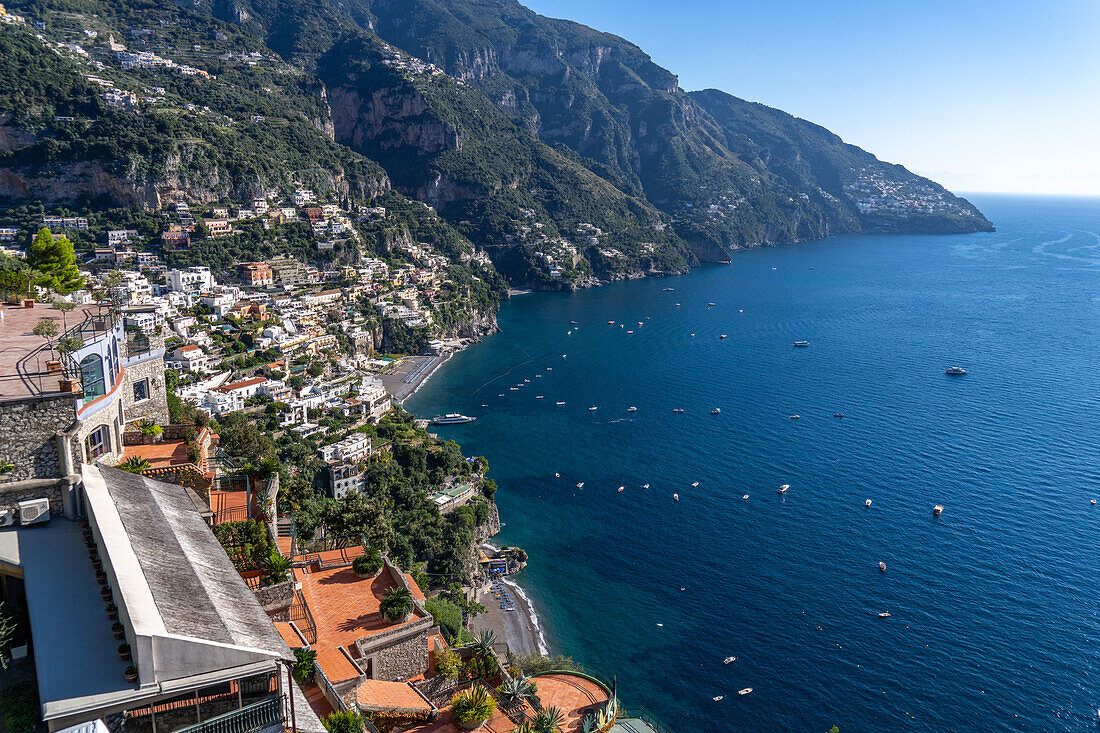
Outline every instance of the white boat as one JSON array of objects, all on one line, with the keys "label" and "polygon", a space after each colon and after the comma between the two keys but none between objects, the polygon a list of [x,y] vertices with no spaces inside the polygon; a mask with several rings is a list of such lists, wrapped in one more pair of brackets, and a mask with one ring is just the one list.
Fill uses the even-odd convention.
[{"label": "white boat", "polygon": [[462,424],[472,422],[477,418],[456,413],[452,413],[441,416],[436,416],[430,421],[434,425],[439,425]]},{"label": "white boat", "polygon": [[643,489],[647,489],[650,488],[650,484],[648,483],[647,483],[643,485]]},{"label": "white boat", "polygon": [[633,334],[634,332],[633,330],[629,330],[628,329],[627,334]]},{"label": "white boat", "polygon": [[722,334],[718,337],[721,339],[726,339],[727,337],[727,335],[726,334]]},{"label": "white boat", "polygon": [[610,320],[608,322],[609,325],[614,325],[616,321]]},{"label": "white boat", "polygon": [[567,358],[567,354],[562,354],[561,356],[563,359]]},{"label": "white boat", "polygon": [[749,694],[753,691],[753,688],[749,687],[739,690],[738,693],[741,697],[742,696]]},{"label": "white boat", "polygon": [[1097,504],[1097,500],[1096,499],[1092,499],[1090,503],[1093,505],[1095,505]]},{"label": "white boat", "polygon": [[566,404],[564,401],[559,401],[555,403],[558,406],[562,406]]},{"label": "white boat", "polygon": [[642,322],[637,322],[637,325],[640,326],[644,325],[644,323]]},{"label": "white boat", "polygon": [[880,571],[885,572],[886,568],[886,566],[885,562],[880,561],[879,563],[879,567]]},{"label": "white boat", "polygon": [[720,695],[718,696],[711,697],[714,702],[718,702],[724,699],[725,695]]},{"label": "white boat", "polygon": [[526,377],[523,381],[525,382],[523,383],[530,383],[530,379],[526,379]]},{"label": "white boat", "polygon": [[795,347],[807,347],[809,346],[809,342],[807,341],[795,341],[794,344]]},{"label": "white boat", "polygon": [[665,293],[666,292],[670,292],[674,291],[674,288],[668,287],[667,287],[663,289]]},{"label": "white boat", "polygon": [[865,501],[865,505],[866,507],[870,507],[872,504],[872,500],[870,499],[866,499]]},{"label": "white boat", "polygon": [[783,494],[787,493],[790,487],[788,484],[782,484],[777,491],[778,494]]},{"label": "white boat", "polygon": [[638,408],[636,406],[632,406],[627,408],[627,412],[636,412]]},{"label": "white boat", "polygon": [[560,474],[559,472],[555,472],[554,476],[556,477],[554,478],[560,478]]},{"label": "white boat", "polygon": [[571,323],[569,324],[573,325],[577,325],[578,323],[578,322],[574,320],[569,322]]},{"label": "white boat", "polygon": [[699,483],[697,480],[695,483],[694,481],[691,485],[693,488],[698,487]]},{"label": "white boat", "polygon": [[[549,366],[545,369],[548,371],[552,371],[552,367],[549,367]],[[564,355],[563,356],[564,358]]]},{"label": "white boat", "polygon": [[716,303],[714,302],[709,302],[708,305],[708,307],[712,307],[716,306]]},{"label": "white boat", "polygon": [[721,412],[720,408],[715,408],[711,411],[710,415],[717,415],[721,414]]},{"label": "white boat", "polygon": [[723,663],[727,665],[737,660],[736,656],[727,656],[723,661]]},{"label": "white boat", "polygon": [[748,500],[750,495],[749,494],[745,494],[742,496],[742,500]]},{"label": "white boat", "polygon": [[509,387],[510,391],[518,391],[518,387]]},{"label": "white boat", "polygon": [[691,333],[690,336],[693,337],[695,336],[695,333]]},{"label": "white boat", "polygon": [[624,485],[621,485],[617,490],[618,493],[622,493],[624,491],[625,487]]},{"label": "white boat", "polygon": [[590,411],[594,411],[598,410],[598,407],[596,406],[592,406],[588,408],[589,410]]},{"label": "white boat", "polygon": [[536,399],[542,399],[545,397],[542,395],[536,395]]},{"label": "white boat", "polygon": [[935,505],[933,511],[934,516],[940,516],[944,510],[944,505]]},{"label": "white boat", "polygon": [[800,415],[798,414],[793,414],[788,417],[791,419],[800,419]]},{"label": "white boat", "polygon": [[582,489],[584,485],[584,482],[579,482],[575,485],[578,489]]},{"label": "white boat", "polygon": [[542,374],[537,374],[536,373],[535,378],[542,378]]},{"label": "white boat", "polygon": [[679,303],[675,303],[675,307],[679,307],[682,305]]},{"label": "white boat", "polygon": [[676,413],[684,413],[684,409],[682,408],[674,408],[673,412]]},{"label": "white boat", "polygon": [[892,615],[888,612],[882,612],[877,615],[881,618],[886,618],[891,616]]},{"label": "white boat", "polygon": [[679,497],[678,493],[674,493],[673,496],[673,500],[677,502],[679,501]]}]

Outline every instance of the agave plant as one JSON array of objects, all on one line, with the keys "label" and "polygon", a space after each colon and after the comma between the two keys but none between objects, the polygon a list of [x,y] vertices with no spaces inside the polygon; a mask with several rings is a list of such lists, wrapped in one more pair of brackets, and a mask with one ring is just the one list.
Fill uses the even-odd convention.
[{"label": "agave plant", "polygon": [[464,724],[487,720],[496,709],[496,702],[484,688],[477,684],[464,691],[457,694],[452,701],[452,716],[455,723]]},{"label": "agave plant", "polygon": [[565,717],[562,711],[558,707],[551,706],[543,709],[536,715],[533,721],[533,727],[538,731],[545,733],[554,733],[564,721]]},{"label": "agave plant", "polygon": [[513,705],[534,699],[537,694],[534,686],[528,677],[520,675],[507,680],[499,689],[501,696],[508,702]]},{"label": "agave plant", "polygon": [[117,468],[132,473],[139,474],[149,469],[151,465],[149,461],[138,456],[132,456],[117,464]]},{"label": "agave plant", "polygon": [[498,640],[494,631],[487,629],[479,633],[475,640],[473,645],[477,653],[482,654],[493,654],[495,645]]}]

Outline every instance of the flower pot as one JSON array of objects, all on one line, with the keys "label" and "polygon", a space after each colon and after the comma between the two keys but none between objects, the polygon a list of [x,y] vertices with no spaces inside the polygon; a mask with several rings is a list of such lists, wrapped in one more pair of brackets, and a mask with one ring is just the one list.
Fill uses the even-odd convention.
[{"label": "flower pot", "polygon": [[117,609],[112,611],[110,609],[107,613],[109,620],[118,620],[118,613]]},{"label": "flower pot", "polygon": [[125,629],[120,629],[122,630],[117,630],[113,632],[115,639],[120,640],[125,639]]},{"label": "flower pot", "polygon": [[119,651],[120,659],[123,661],[129,661],[131,656],[129,651]]},{"label": "flower pot", "polygon": [[110,602],[112,599],[112,592],[109,586],[105,586],[101,590],[101,596],[105,602]]},{"label": "flower pot", "polygon": [[462,730],[474,730],[480,728],[489,718],[484,718],[486,719],[477,720],[464,723],[455,722],[455,725]]},{"label": "flower pot", "polygon": [[49,373],[61,371],[62,365],[60,360],[50,360],[46,362],[46,368]]},{"label": "flower pot", "polygon": [[83,529],[88,529],[89,527],[89,523],[87,519],[81,519],[79,523],[79,526]]},{"label": "flower pot", "polygon": [[82,534],[86,542],[94,542],[93,536],[94,537],[93,533],[89,528],[85,527],[82,531]]},{"label": "flower pot", "polygon": [[97,559],[93,559],[92,563],[93,569],[97,571],[101,571],[102,567],[102,561]]},{"label": "flower pot", "polygon": [[138,678],[138,672],[126,672],[125,677],[128,682],[136,682]]},{"label": "flower pot", "polygon": [[[107,578],[106,574],[101,571],[96,574],[96,579],[99,585],[105,586],[107,582]],[[108,591],[109,593],[109,589],[102,589]]]}]

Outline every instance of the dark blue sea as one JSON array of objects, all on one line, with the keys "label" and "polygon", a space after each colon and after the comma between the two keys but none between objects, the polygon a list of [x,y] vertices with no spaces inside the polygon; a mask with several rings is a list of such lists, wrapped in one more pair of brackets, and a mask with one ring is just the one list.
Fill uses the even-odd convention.
[{"label": "dark blue sea", "polygon": [[[473,424],[437,430],[461,443],[466,453],[487,455],[505,527],[497,540],[526,547],[533,560],[519,580],[535,603],[552,647],[618,681],[624,700],[647,708],[677,731],[875,731],[1095,731],[1100,703],[1100,551],[1100,484],[1100,201],[977,196],[974,200],[999,231],[961,236],[857,236],[735,253],[731,265],[702,267],[683,277],[624,282],[573,294],[530,294],[515,297],[499,311],[500,333],[456,356],[406,405],[423,416],[455,411],[478,416]],[[955,364],[969,371],[964,377],[944,375]]]}]

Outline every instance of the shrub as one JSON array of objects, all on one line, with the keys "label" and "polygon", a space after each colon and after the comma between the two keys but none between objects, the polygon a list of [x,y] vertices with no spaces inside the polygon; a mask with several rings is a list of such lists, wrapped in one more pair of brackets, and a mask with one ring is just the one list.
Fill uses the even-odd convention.
[{"label": "shrub", "polygon": [[332,713],[323,719],[323,725],[329,733],[362,733],[364,730],[363,720],[362,716],[355,712],[351,711],[342,712],[338,711]]},{"label": "shrub", "polygon": [[437,673],[448,679],[454,679],[458,677],[461,661],[459,655],[451,649],[445,649],[437,658],[435,669]]},{"label": "shrub", "polygon": [[481,685],[476,685],[456,695],[452,701],[452,716],[454,721],[460,724],[466,724],[488,719],[493,713],[498,705],[495,700]]},{"label": "shrub", "polygon": [[413,611],[414,605],[411,593],[406,588],[398,587],[390,590],[382,600],[380,604],[380,611],[387,620],[397,623],[404,620],[406,616]]},{"label": "shrub", "polygon": [[377,574],[383,567],[383,560],[381,554],[377,548],[369,548],[366,553],[355,558],[352,565],[354,573],[366,576]]},{"label": "shrub", "polygon": [[140,425],[140,430],[142,435],[159,435],[163,433],[163,428],[155,423],[150,421],[143,421]]},{"label": "shrub", "polygon": [[0,710],[3,716],[4,725],[9,733],[33,733],[39,722],[39,708],[36,690],[29,682],[17,682],[6,688],[0,695]]},{"label": "shrub", "polygon": [[139,474],[152,467],[149,461],[138,456],[132,456],[119,463],[116,467],[124,471],[132,473]]},{"label": "shrub", "polygon": [[458,605],[442,597],[428,598],[425,604],[426,610],[431,613],[436,624],[447,630],[452,638],[457,638],[463,629],[462,610]]},{"label": "shrub", "polygon": [[300,682],[306,682],[314,677],[315,667],[316,652],[302,648],[294,649],[295,661],[292,672],[294,679]]}]

